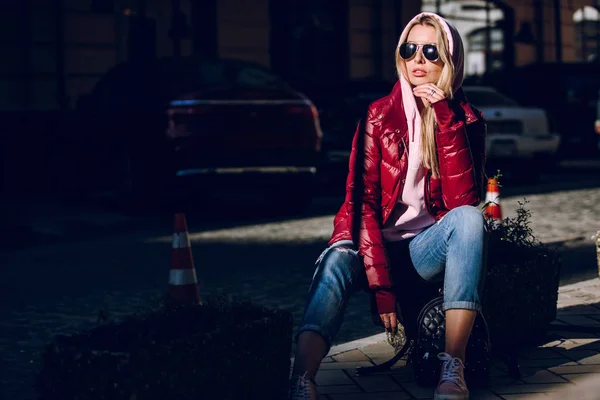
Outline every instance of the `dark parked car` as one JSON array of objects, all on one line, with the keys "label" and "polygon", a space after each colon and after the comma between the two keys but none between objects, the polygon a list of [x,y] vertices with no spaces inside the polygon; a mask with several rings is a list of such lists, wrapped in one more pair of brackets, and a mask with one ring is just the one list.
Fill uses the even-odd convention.
[{"label": "dark parked car", "polygon": [[123,201],[138,206],[157,201],[176,190],[184,194],[199,192],[204,197],[210,197],[221,192],[257,190],[272,197],[278,195],[289,199],[288,207],[302,208],[310,201],[321,137],[317,111],[310,101],[269,70],[259,65],[237,60],[205,60],[184,57],[156,59],[150,62],[128,62],[116,66],[101,79],[90,94],[81,99],[79,110],[81,133],[88,139],[85,179],[93,183],[90,188],[116,192]]},{"label": "dark parked car", "polygon": [[308,95],[315,104],[319,113],[323,137],[319,174],[322,181],[327,184],[335,181],[338,189],[337,183],[343,182],[348,172],[348,165],[352,142],[358,121],[365,115],[371,102],[388,95],[393,87],[394,82],[366,79],[350,81],[342,84],[321,85],[317,87],[301,89]]}]

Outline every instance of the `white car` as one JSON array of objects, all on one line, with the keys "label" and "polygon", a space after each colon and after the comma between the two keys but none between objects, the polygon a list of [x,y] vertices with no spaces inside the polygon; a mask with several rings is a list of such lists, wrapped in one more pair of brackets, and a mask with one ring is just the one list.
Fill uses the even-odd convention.
[{"label": "white car", "polygon": [[549,162],[553,163],[557,154],[560,142],[560,136],[556,133],[550,131],[547,113],[542,109],[538,108],[522,107],[514,100],[500,93],[493,88],[482,86],[463,86],[468,101],[482,112],[487,123],[486,151],[488,162],[505,162],[509,165],[527,164],[528,168],[537,170]]}]

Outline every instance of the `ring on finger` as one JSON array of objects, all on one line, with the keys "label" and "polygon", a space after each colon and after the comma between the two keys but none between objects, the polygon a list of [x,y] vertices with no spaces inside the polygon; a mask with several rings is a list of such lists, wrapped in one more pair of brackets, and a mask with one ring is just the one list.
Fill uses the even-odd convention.
[{"label": "ring on finger", "polygon": [[433,89],[431,89],[430,94],[430,96],[433,96],[435,94],[435,90]]}]

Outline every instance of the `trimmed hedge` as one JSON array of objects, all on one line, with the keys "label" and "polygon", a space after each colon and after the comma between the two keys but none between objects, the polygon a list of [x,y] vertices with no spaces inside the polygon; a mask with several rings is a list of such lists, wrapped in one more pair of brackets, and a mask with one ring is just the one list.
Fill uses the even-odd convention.
[{"label": "trimmed hedge", "polygon": [[158,309],[141,316],[131,317],[122,322],[108,324],[70,336],[58,335],[45,349],[42,368],[38,376],[37,389],[41,399],[116,400],[170,399],[175,400],[210,398],[229,399],[255,398],[280,399],[286,396],[290,363],[292,316],[288,311],[270,310],[247,303],[221,303]]},{"label": "trimmed hedge", "polygon": [[492,343],[510,340],[520,340],[526,342],[534,342],[544,336],[551,322],[556,318],[559,280],[559,274],[560,264],[555,256],[542,246],[526,249],[492,240],[490,244],[490,261],[488,265],[488,276],[485,289],[483,311],[489,326]]},{"label": "trimmed hedge", "polygon": [[551,322],[556,318],[561,259],[557,251],[537,241],[529,227],[530,212],[524,208],[524,203],[519,203],[516,217],[504,220],[502,224],[488,223],[489,232],[487,273],[483,301],[483,312],[489,327],[491,343],[503,345],[517,343],[523,344],[536,342],[543,339]]}]

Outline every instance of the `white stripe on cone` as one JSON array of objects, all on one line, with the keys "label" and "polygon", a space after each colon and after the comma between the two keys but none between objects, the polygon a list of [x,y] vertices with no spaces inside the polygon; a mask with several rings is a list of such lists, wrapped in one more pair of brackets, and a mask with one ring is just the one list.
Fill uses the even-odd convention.
[{"label": "white stripe on cone", "polygon": [[169,277],[169,285],[180,285],[197,284],[197,279],[195,269],[171,269]]},{"label": "white stripe on cone", "polygon": [[489,192],[489,190],[486,194],[486,196],[485,203],[489,203],[489,202],[497,204],[499,204],[500,196],[498,192]]},{"label": "white stripe on cone", "polygon": [[186,232],[177,232],[173,234],[172,247],[174,249],[188,248],[191,247],[190,239],[188,233]]}]

